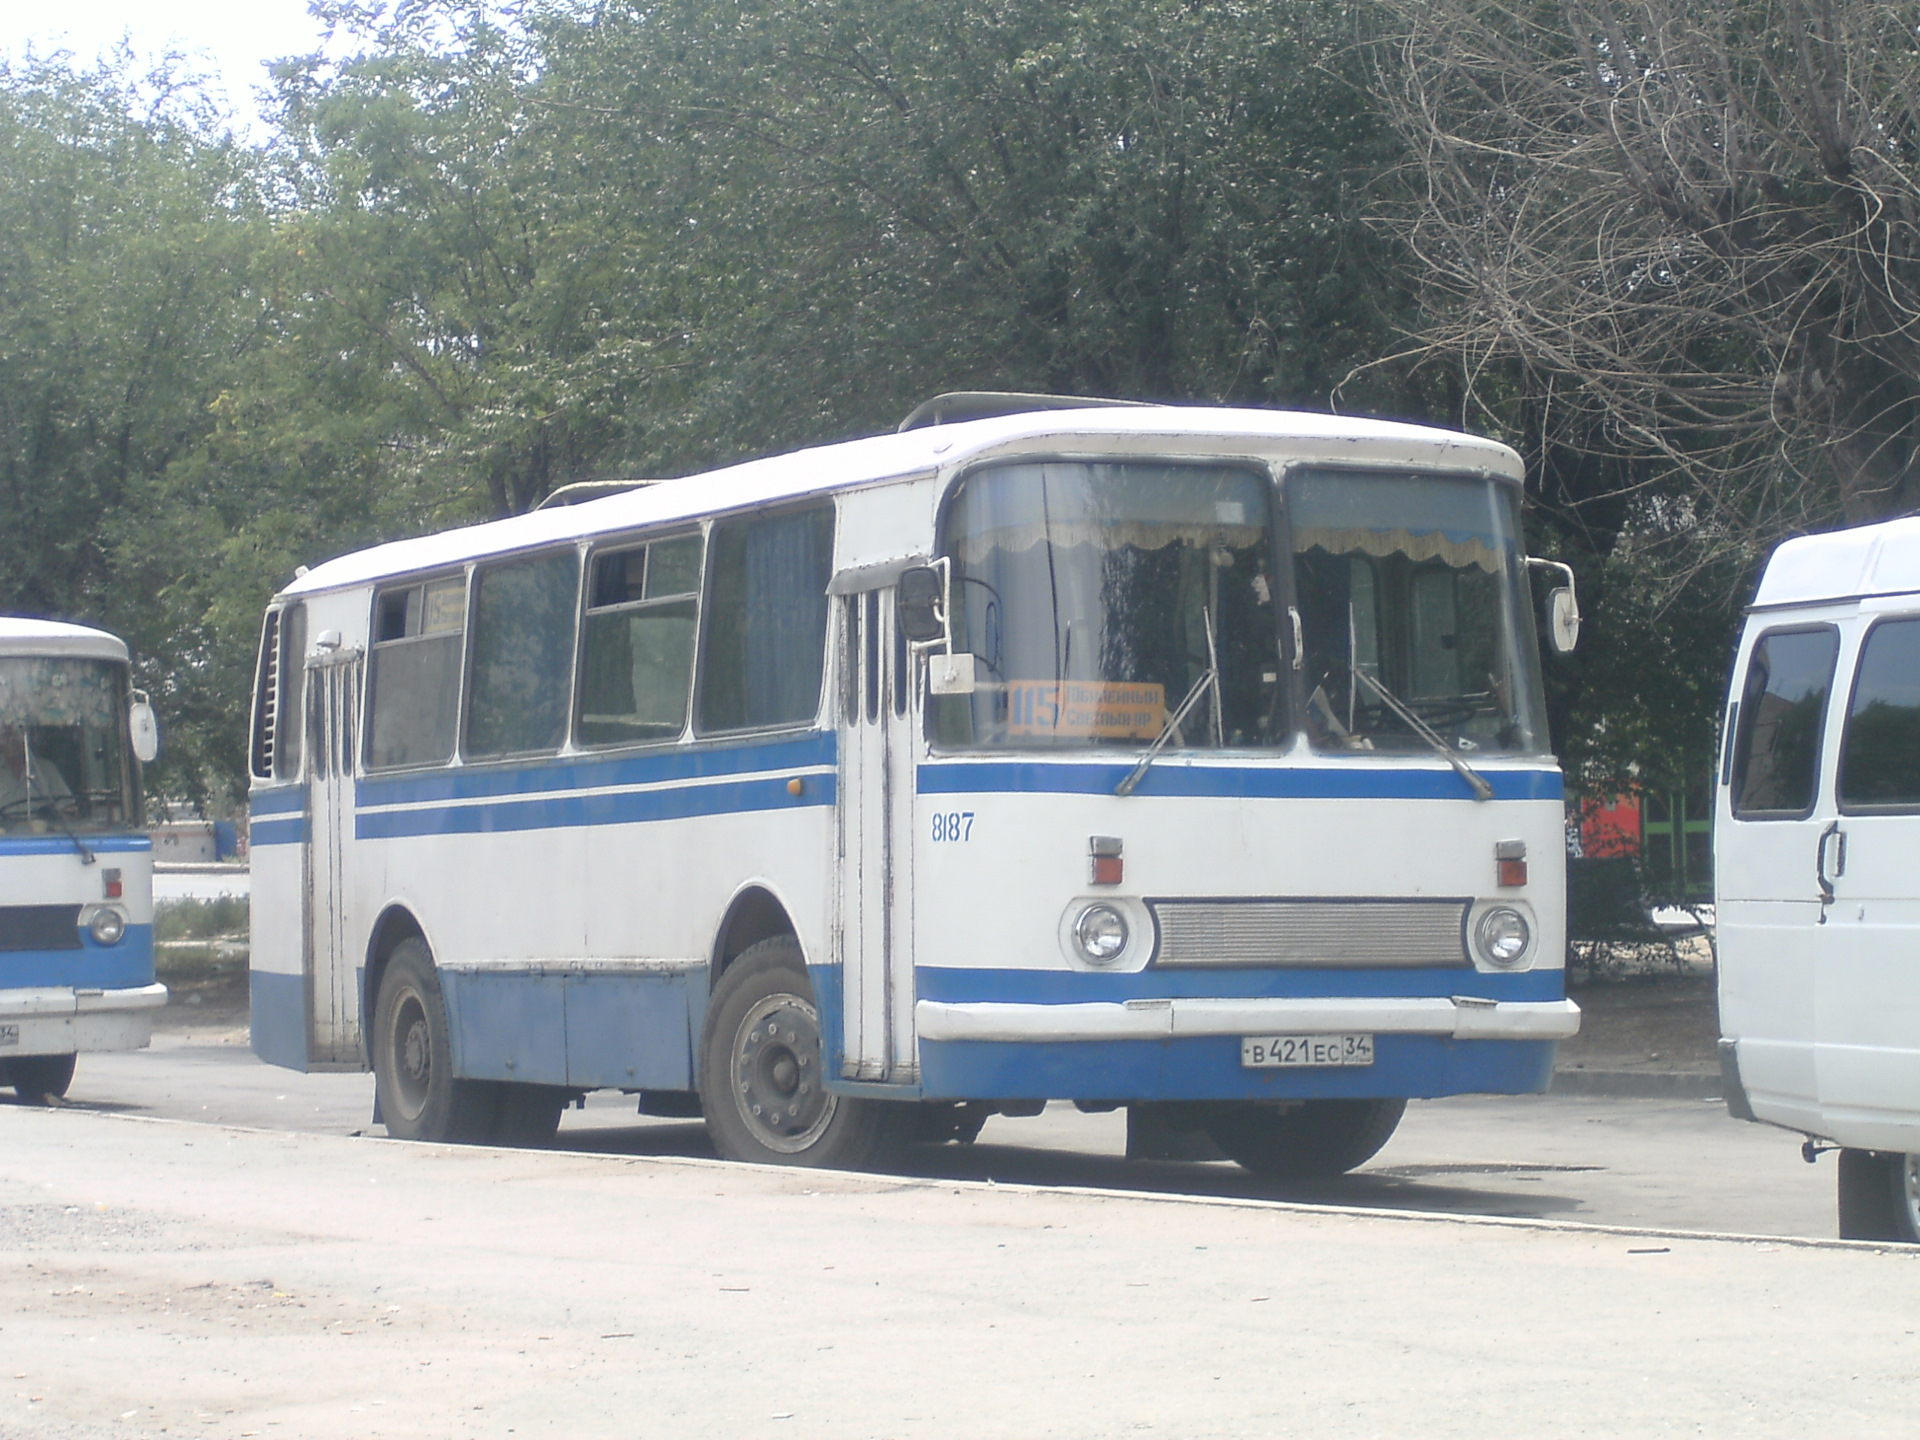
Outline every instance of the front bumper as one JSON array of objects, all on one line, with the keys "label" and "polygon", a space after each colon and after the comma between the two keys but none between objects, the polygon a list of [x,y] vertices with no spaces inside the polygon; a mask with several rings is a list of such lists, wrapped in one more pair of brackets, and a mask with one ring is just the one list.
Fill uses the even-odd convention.
[{"label": "front bumper", "polygon": [[167,1004],[168,992],[164,984],[156,983],[120,989],[37,987],[0,992],[0,1060],[17,1056],[139,1049],[150,1043],[153,1012]]},{"label": "front bumper", "polygon": [[[921,1095],[931,1099],[1077,1099],[1111,1101],[1434,1097],[1467,1093],[1530,1094],[1547,1088],[1558,1040],[1577,1032],[1579,1008],[1568,1000],[1502,1001],[1463,997],[1328,997],[1161,998],[1055,1004],[918,1002]],[[1376,1035],[1375,1064],[1349,1067],[1258,1069],[1241,1065],[1242,1036],[1362,1032]]]},{"label": "front bumper", "polygon": [[915,1008],[916,1029],[921,1041],[1061,1042],[1066,1041],[1159,1040],[1190,1037],[1363,1032],[1378,1034],[1443,1036],[1459,1040],[1561,1040],[1578,1032],[1580,1012],[1574,1001],[1493,1001],[1476,996],[1404,998],[1288,997],[1134,999],[1120,1002],[1051,1004],[918,1002]]}]

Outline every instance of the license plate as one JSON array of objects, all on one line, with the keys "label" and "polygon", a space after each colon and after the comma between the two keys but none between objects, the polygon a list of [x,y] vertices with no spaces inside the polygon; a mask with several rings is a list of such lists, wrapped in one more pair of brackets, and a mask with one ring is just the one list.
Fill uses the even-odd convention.
[{"label": "license plate", "polygon": [[0,1047],[17,1045],[19,1041],[19,1026],[15,1024],[0,1024]]},{"label": "license plate", "polygon": [[1342,1034],[1255,1036],[1242,1038],[1241,1064],[1247,1068],[1289,1068],[1367,1066],[1374,1062],[1374,1036],[1370,1034]]}]

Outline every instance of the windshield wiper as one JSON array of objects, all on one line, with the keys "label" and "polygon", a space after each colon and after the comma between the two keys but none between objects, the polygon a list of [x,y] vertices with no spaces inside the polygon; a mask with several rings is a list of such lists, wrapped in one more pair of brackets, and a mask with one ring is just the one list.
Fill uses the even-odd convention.
[{"label": "windshield wiper", "polygon": [[1469,784],[1477,801],[1489,801],[1495,796],[1489,782],[1469,765],[1424,721],[1364,669],[1355,668],[1350,672],[1363,682],[1397,716],[1449,763]]},{"label": "windshield wiper", "polygon": [[1209,667],[1195,682],[1174,712],[1165,721],[1158,735],[1130,772],[1117,786],[1114,793],[1123,797],[1132,794],[1155,759],[1204,693],[1211,689],[1214,697],[1213,709],[1217,742],[1223,743],[1223,717],[1219,691],[1218,660],[1210,614],[1203,606],[1203,619],[1209,654]]}]

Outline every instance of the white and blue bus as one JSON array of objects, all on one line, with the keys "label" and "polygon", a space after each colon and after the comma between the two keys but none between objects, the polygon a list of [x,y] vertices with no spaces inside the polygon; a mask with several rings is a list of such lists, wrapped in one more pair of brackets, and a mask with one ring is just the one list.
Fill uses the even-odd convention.
[{"label": "white and blue bus", "polygon": [[138,759],[151,759],[156,732],[145,696],[130,688],[127,647],[99,629],[42,620],[0,616],[0,1080],[22,1099],[39,1102],[66,1094],[79,1052],[141,1048],[149,1042],[153,1010],[165,1004],[167,989],[156,982],[152,936],[151,845],[141,823]]},{"label": "white and blue bus", "polygon": [[302,573],[267,609],[252,722],[252,1035],[259,1056],[292,1069],[373,1068],[378,1118],[398,1137],[539,1142],[572,1096],[606,1087],[637,1095],[643,1113],[703,1115],[723,1156],[796,1163],[860,1165],[897,1136],[971,1138],[985,1117],[1067,1100],[1205,1134],[1250,1169],[1278,1176],[1339,1173],[1378,1150],[1411,1097],[1541,1091],[1579,1013],[1563,994],[1563,783],[1547,742],[1517,455],[1462,433],[1317,415],[964,397],[932,404],[899,433],[790,454],[345,556]]}]

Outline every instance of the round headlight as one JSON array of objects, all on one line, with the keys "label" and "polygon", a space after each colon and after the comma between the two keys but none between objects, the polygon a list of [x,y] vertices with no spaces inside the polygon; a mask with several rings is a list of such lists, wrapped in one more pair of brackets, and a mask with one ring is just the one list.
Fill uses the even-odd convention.
[{"label": "round headlight", "polygon": [[1485,911],[1476,924],[1476,937],[1481,954],[1492,964],[1504,967],[1516,965],[1525,955],[1531,942],[1531,931],[1526,917],[1517,910],[1506,907],[1495,907]]},{"label": "round headlight", "polygon": [[125,933],[126,923],[124,916],[119,911],[109,907],[102,907],[93,913],[88,928],[92,938],[98,945],[109,946],[119,943]]},{"label": "round headlight", "polygon": [[1122,914],[1111,905],[1093,903],[1081,912],[1073,925],[1073,938],[1081,956],[1091,964],[1104,965],[1117,959],[1125,949],[1129,938],[1128,926]]}]

